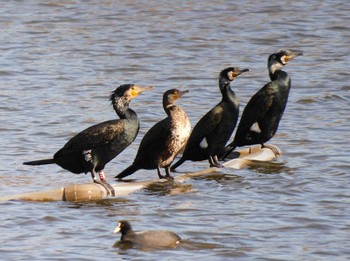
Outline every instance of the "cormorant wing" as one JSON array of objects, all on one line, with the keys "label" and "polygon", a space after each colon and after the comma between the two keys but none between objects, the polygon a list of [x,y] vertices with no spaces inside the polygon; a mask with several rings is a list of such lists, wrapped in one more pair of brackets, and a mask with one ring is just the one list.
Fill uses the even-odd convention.
[{"label": "cormorant wing", "polygon": [[171,134],[168,126],[169,124],[169,120],[170,119],[166,118],[158,122],[152,127],[151,127],[142,139],[141,143],[140,144],[140,148],[143,147],[147,148],[151,151],[156,151],[160,147],[165,147],[165,143],[169,138]]},{"label": "cormorant wing", "polygon": [[193,129],[187,145],[189,147],[201,144],[204,139],[210,134],[214,131],[218,124],[221,122],[223,114],[223,110],[222,106],[215,106],[215,107],[202,117],[198,122]]},{"label": "cormorant wing", "polygon": [[165,118],[157,123],[152,127],[148,131],[144,136],[141,141],[134,163],[136,165],[142,162],[142,164],[147,164],[143,167],[148,166],[153,166],[154,162],[159,160],[159,157],[167,157],[171,152],[167,149],[169,145],[169,141],[171,136],[171,131],[169,128],[169,119]]},{"label": "cormorant wing", "polygon": [[256,125],[266,114],[272,105],[273,104],[274,94],[276,91],[276,89],[273,82],[269,82],[254,95],[249,101],[245,107],[244,111],[243,111],[237,132],[242,134],[247,133],[251,130],[252,131],[258,132],[260,126]]},{"label": "cormorant wing", "polygon": [[124,124],[123,120],[111,120],[94,125],[82,131],[68,141],[61,150],[56,153],[70,153],[76,151],[80,151],[93,149],[107,144],[119,135],[121,139],[125,131],[124,128]]}]

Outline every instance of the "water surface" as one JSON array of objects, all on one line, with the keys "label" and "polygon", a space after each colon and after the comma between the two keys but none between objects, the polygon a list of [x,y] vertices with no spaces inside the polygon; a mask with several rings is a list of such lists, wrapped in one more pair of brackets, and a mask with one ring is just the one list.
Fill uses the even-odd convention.
[{"label": "water surface", "polygon": [[[237,78],[232,85],[240,99],[241,110],[252,95],[268,81],[266,61],[269,54],[283,48],[301,49],[305,55],[294,60],[284,68],[292,77],[292,88],[287,108],[277,134],[271,141],[283,151],[282,157],[272,164],[259,164],[240,170],[224,169],[214,175],[186,181],[186,193],[169,194],[168,188],[156,188],[140,191],[127,197],[82,203],[52,202],[0,202],[0,255],[7,260],[148,260],[226,260],[235,258],[239,260],[343,260],[350,257],[349,167],[350,63],[349,32],[350,4],[343,1],[274,1],[270,2],[242,1],[95,1],[5,1],[0,10],[1,38],[0,75],[1,125],[0,178],[1,196],[58,187],[74,183],[90,182],[90,175],[74,175],[56,166],[31,167],[22,165],[23,161],[50,157],[74,134],[93,124],[116,117],[108,100],[109,93],[122,83],[136,83],[155,86],[157,90],[140,95],[131,104],[141,119],[140,133],[134,143],[105,168],[109,180],[132,162],[143,134],[155,123],[166,116],[161,106],[162,93],[171,88],[189,89],[190,93],[177,103],[188,112],[192,125],[221,99],[217,84],[218,73],[227,66],[247,67],[251,71]],[[170,229],[188,241],[193,242],[193,246],[161,251],[122,250],[112,246],[119,238],[112,233],[119,219],[129,219],[136,229]],[[189,171],[207,168],[207,162],[186,163],[178,170]],[[132,176],[137,180],[156,178],[156,171],[139,171]]]}]

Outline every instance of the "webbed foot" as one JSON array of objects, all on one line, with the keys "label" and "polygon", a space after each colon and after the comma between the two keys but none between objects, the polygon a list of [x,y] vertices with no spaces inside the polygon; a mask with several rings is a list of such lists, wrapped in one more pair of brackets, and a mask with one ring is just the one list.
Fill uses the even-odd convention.
[{"label": "webbed foot", "polygon": [[107,182],[106,181],[102,181],[94,180],[94,184],[95,183],[99,184],[105,188],[107,192],[107,196],[115,196],[115,190],[112,185],[111,185]]},{"label": "webbed foot", "polygon": [[115,196],[115,192],[114,187],[107,182],[106,177],[106,176],[103,170],[102,170],[98,173],[101,181],[99,181],[95,178],[93,178],[94,182],[101,185],[106,189],[108,197],[109,196]]},{"label": "webbed foot", "polygon": [[210,167],[213,167],[222,168],[225,166],[221,164],[218,159],[217,155],[213,156],[210,156],[208,160],[210,165]]},{"label": "webbed foot", "polygon": [[281,153],[279,149],[272,145],[267,145],[269,144],[265,145],[267,144],[263,144],[262,143],[261,148],[267,148],[271,149],[273,153],[274,153],[276,157],[280,157],[281,155]]}]

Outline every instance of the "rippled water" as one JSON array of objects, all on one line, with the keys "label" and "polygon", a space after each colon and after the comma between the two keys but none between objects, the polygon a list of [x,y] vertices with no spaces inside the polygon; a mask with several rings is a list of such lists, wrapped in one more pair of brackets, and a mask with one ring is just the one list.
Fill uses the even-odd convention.
[{"label": "rippled water", "polygon": [[[241,260],[343,260],[350,257],[349,167],[350,63],[350,4],[345,1],[218,1],[90,1],[4,1],[0,10],[1,35],[0,75],[1,125],[0,178],[1,196],[39,190],[90,181],[89,175],[73,175],[55,166],[28,167],[21,165],[23,161],[43,158],[53,155],[72,135],[93,124],[116,117],[107,97],[117,85],[130,82],[157,86],[155,91],[142,94],[131,103],[142,121],[140,133],[135,142],[105,168],[110,179],[131,163],[144,132],[165,115],[161,107],[161,96],[165,90],[176,87],[190,90],[190,94],[177,103],[187,111],[193,125],[205,113],[219,101],[220,95],[217,86],[217,77],[220,70],[229,65],[250,68],[251,72],[242,75],[232,84],[241,102],[241,109],[251,96],[269,80],[265,61],[269,54],[282,48],[302,49],[305,55],[294,60],[284,68],[292,76],[292,88],[288,105],[278,132],[271,142],[281,148],[284,155],[272,164],[258,164],[242,170],[225,169],[211,176],[189,180],[185,185],[193,189],[184,193],[170,195],[167,188],[154,188],[143,190],[126,197],[85,203],[50,202],[40,203],[14,201],[0,202],[0,255],[5,260],[119,260],[124,259],[147,260],[226,260],[235,258]],[[111,233],[119,219],[129,219],[136,229],[171,229],[190,242],[191,247],[160,251],[124,250],[112,247],[119,237]],[[186,163],[178,170],[189,171],[207,168],[207,162]],[[133,177],[139,180],[156,178],[154,171],[139,171]]]}]

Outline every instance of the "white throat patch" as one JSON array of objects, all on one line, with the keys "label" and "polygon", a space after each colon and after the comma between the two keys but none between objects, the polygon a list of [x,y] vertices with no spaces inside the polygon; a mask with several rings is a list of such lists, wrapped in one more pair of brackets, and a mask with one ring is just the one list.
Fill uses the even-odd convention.
[{"label": "white throat patch", "polygon": [[283,68],[283,65],[279,63],[274,63],[271,67],[271,72],[273,73],[277,70],[279,70]]}]

